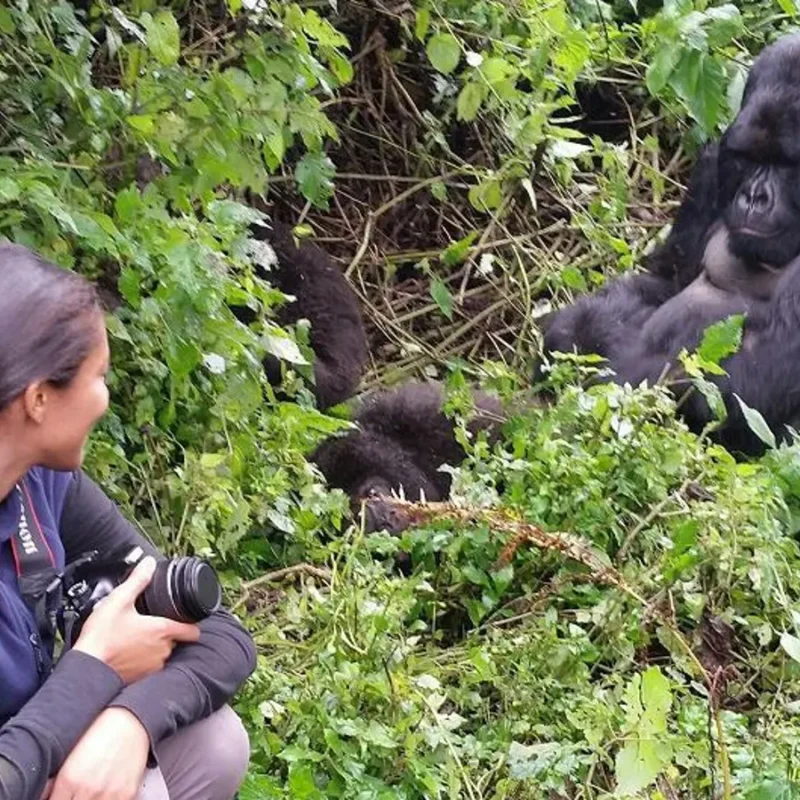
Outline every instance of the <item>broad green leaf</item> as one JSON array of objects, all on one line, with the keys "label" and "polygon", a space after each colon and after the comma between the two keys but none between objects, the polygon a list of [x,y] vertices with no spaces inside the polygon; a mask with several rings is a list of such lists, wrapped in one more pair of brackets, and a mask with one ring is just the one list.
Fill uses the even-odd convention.
[{"label": "broad green leaf", "polygon": [[431,14],[428,8],[421,8],[416,11],[415,28],[415,37],[421,42],[425,40],[430,27]]},{"label": "broad green leaf", "polygon": [[132,337],[124,324],[116,315],[108,314],[106,317],[106,326],[109,333],[112,337],[118,340],[124,341],[130,344],[134,344]]},{"label": "broad green leaf", "polygon": [[151,115],[131,115],[126,118],[126,122],[134,129],[141,133],[148,135],[153,134],[155,127],[155,118]]},{"label": "broad green leaf", "polygon": [[331,71],[336,77],[340,84],[344,85],[351,82],[354,74],[354,69],[350,60],[341,54],[333,51],[328,58],[328,61]]},{"label": "broad green leaf", "polygon": [[486,85],[474,82],[469,82],[463,86],[457,100],[457,116],[459,120],[468,122],[474,120],[483,101],[486,91]]},{"label": "broad green leaf", "polygon": [[267,351],[281,360],[298,365],[307,365],[308,361],[302,354],[296,342],[290,337],[276,333],[267,333],[264,338],[265,347]]},{"label": "broad green leaf", "polygon": [[372,720],[365,731],[361,735],[364,741],[368,744],[387,749],[394,749],[398,745],[390,735],[388,729],[382,724],[376,720]]},{"label": "broad green leaf", "polygon": [[634,795],[654,782],[662,770],[669,765],[673,751],[667,738],[667,716],[671,708],[672,698],[669,680],[663,675],[658,667],[649,667],[644,673],[635,675],[626,687],[623,698],[626,711],[626,723],[629,727],[626,743],[617,754],[615,765],[618,795],[625,796]]},{"label": "broad green leaf", "polygon": [[567,266],[562,269],[560,277],[563,284],[568,287],[580,291],[585,291],[587,287],[586,281],[582,272],[577,268],[573,266]]},{"label": "broad green leaf", "polygon": [[141,300],[140,273],[136,270],[127,266],[122,269],[118,283],[118,288],[125,301],[134,308],[138,308],[140,304]]},{"label": "broad green leaf", "polygon": [[324,153],[306,153],[298,163],[294,174],[301,192],[310,202],[319,207],[326,207],[329,200],[333,193],[333,179],[335,175],[335,167],[333,163]]},{"label": "broad green leaf", "polygon": [[145,31],[138,25],[131,20],[116,6],[111,6],[111,14],[119,25],[129,34],[134,36],[140,42],[144,44],[148,43]]},{"label": "broad green leaf", "polygon": [[431,283],[430,293],[432,298],[442,312],[448,319],[452,320],[454,303],[452,296],[446,284],[438,277],[434,277]]},{"label": "broad green leaf", "polygon": [[726,100],[730,114],[734,115],[738,113],[741,107],[742,98],[747,76],[747,71],[742,65],[733,63],[728,66],[730,77],[726,94]]},{"label": "broad green leaf", "polygon": [[430,185],[430,191],[433,197],[440,202],[446,200],[448,195],[446,182],[442,181],[438,181]]},{"label": "broad green leaf", "polygon": [[800,662],[800,639],[785,631],[781,636],[780,641],[781,646],[788,655],[795,661]]},{"label": "broad green leaf", "polygon": [[720,48],[728,44],[743,31],[743,20],[739,9],[730,3],[724,5],[710,8],[705,12],[708,41],[709,48],[713,50]]},{"label": "broad green leaf", "polygon": [[760,440],[770,448],[775,449],[777,446],[775,435],[766,422],[763,416],[757,409],[749,407],[738,395],[735,395],[747,423],[752,432],[756,434]]},{"label": "broad green leaf", "polygon": [[652,95],[657,96],[666,86],[670,78],[681,55],[681,48],[674,45],[669,45],[659,49],[650,63],[647,68],[645,79],[648,90]]},{"label": "broad green leaf", "polygon": [[449,245],[442,255],[442,262],[447,266],[454,266],[463,262],[466,258],[473,243],[478,235],[477,231],[472,231],[465,237],[460,240]]},{"label": "broad green leaf", "polygon": [[16,25],[13,17],[7,8],[0,7],[0,33],[11,35],[15,33],[16,29]]},{"label": "broad green leaf", "polygon": [[484,60],[479,70],[488,83],[492,84],[499,83],[516,73],[516,68],[503,58],[496,57],[492,57]]},{"label": "broad green leaf", "polygon": [[726,82],[723,67],[716,57],[707,53],[691,50],[684,53],[672,76],[670,83],[687,106],[692,116],[710,136],[715,130],[720,120],[725,101]]},{"label": "broad green leaf", "polygon": [[721,361],[739,350],[742,341],[744,317],[741,313],[729,317],[708,327],[705,331],[697,352],[703,361],[719,366]]},{"label": "broad green leaf", "polygon": [[16,200],[20,195],[20,188],[17,182],[7,177],[2,177],[0,180],[0,203],[10,202]]},{"label": "broad green leaf", "polygon": [[299,762],[291,765],[289,770],[288,787],[291,792],[290,798],[300,800],[315,800],[322,797],[322,795],[316,786],[312,769],[310,765]]},{"label": "broad green leaf", "polygon": [[617,782],[617,796],[627,797],[635,795],[653,783],[664,768],[669,764],[669,760],[664,761],[662,755],[665,749],[658,741],[643,740],[637,739],[628,743],[618,752],[615,762],[615,771]]},{"label": "broad green leaf", "polygon": [[266,136],[263,147],[263,154],[268,165],[273,170],[277,168],[283,160],[286,150],[286,140],[283,129],[278,129]]},{"label": "broad green leaf", "polygon": [[141,21],[147,35],[147,47],[159,63],[165,66],[170,66],[176,63],[180,55],[180,29],[171,11],[162,10],[152,16],[148,13],[142,14]]},{"label": "broad green leaf", "polygon": [[264,215],[255,208],[232,200],[213,200],[206,206],[206,212],[210,220],[219,225],[235,225],[243,228],[252,223],[263,223]]},{"label": "broad green leaf", "polygon": [[644,728],[645,724],[649,731],[654,733],[666,731],[667,714],[671,706],[672,698],[669,680],[663,675],[658,667],[650,667],[642,674],[641,685],[642,702],[645,710],[641,723]]},{"label": "broad green leaf", "polygon": [[500,205],[502,201],[502,190],[501,183],[497,180],[490,179],[479,182],[480,183],[471,187],[468,193],[468,198],[470,203],[476,210],[484,212],[497,209]]},{"label": "broad green leaf", "polygon": [[303,12],[302,25],[302,29],[307,35],[315,39],[324,47],[347,47],[349,43],[346,37],[335,28],[314,9],[312,8]]},{"label": "broad green leaf", "polygon": [[693,384],[703,395],[708,404],[714,419],[721,422],[727,418],[727,410],[722,395],[718,386],[710,381],[702,378],[694,378]]},{"label": "broad green leaf", "polygon": [[224,463],[228,457],[226,453],[203,453],[200,457],[200,464],[204,469],[213,470],[215,469]]},{"label": "broad green leaf", "polygon": [[454,71],[458,64],[461,56],[461,48],[457,39],[453,35],[446,33],[434,35],[428,42],[426,48],[426,52],[431,63],[436,70],[444,74],[448,74]]}]

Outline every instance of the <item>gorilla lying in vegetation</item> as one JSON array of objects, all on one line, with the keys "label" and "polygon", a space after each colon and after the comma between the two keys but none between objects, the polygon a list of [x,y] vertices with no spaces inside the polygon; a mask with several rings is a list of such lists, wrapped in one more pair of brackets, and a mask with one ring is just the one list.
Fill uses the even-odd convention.
[{"label": "gorilla lying in vegetation", "polygon": [[[311,457],[332,487],[340,488],[350,496],[354,513],[365,503],[365,529],[369,532],[380,530],[399,533],[409,525],[403,513],[384,500],[402,489],[407,500],[439,501],[448,498],[452,476],[438,469],[444,464],[456,466],[466,454],[454,435],[454,424],[442,411],[444,397],[441,385],[434,383],[412,383],[368,396],[357,405],[353,417],[359,428],[323,442]],[[475,413],[467,425],[472,434],[488,429],[490,437],[495,436],[504,415],[500,401],[484,393],[474,393]]]},{"label": "gorilla lying in vegetation", "polygon": [[[309,242],[296,245],[290,227],[273,222],[271,227],[253,226],[252,231],[254,238],[267,241],[277,256],[277,264],[269,270],[259,268],[258,275],[276,288],[296,299],[281,306],[277,314],[277,323],[284,327],[306,318],[310,323],[310,345],[314,353],[314,392],[319,409],[325,409],[349,399],[353,395],[367,365],[368,347],[358,299],[344,275],[321,248]],[[281,360],[269,354],[263,362],[269,382],[275,387],[282,382]],[[237,305],[233,310],[239,320],[248,324],[254,320],[254,311]]]},{"label": "gorilla lying in vegetation", "polygon": [[[618,381],[637,385],[645,379],[652,384],[672,368],[671,377],[681,377],[675,366],[680,350],[696,348],[706,327],[733,314],[746,314],[741,348],[721,364],[728,374],[715,379],[724,399],[729,416],[716,437],[734,452],[759,453],[763,445],[750,430],[734,394],[759,411],[778,437],[787,435],[785,427],[800,416],[800,148],[800,35],[789,35],[762,51],[747,79],[740,112],[719,143],[708,147],[702,154],[692,176],[688,196],[665,243],[649,259],[644,273],[625,276],[551,316],[545,325],[545,351],[596,353],[606,358]],[[713,418],[704,397],[697,391],[688,394],[679,411],[693,429],[700,430]]]}]

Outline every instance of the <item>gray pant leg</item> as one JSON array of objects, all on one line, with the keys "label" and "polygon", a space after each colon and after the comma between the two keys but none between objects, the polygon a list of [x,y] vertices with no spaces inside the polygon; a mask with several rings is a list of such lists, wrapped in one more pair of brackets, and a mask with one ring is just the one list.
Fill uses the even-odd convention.
[{"label": "gray pant leg", "polygon": [[182,729],[156,746],[159,768],[147,771],[143,785],[137,800],[231,800],[244,779],[248,766],[250,750],[248,736],[239,718],[228,705],[206,718]]}]

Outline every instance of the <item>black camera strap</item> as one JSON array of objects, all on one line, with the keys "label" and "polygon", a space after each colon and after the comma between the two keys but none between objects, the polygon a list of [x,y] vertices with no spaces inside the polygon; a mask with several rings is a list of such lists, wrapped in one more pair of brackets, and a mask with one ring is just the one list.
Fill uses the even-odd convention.
[{"label": "black camera strap", "polygon": [[[30,493],[23,479],[15,488],[20,502],[20,511],[17,529],[10,542],[15,565],[20,593],[24,601],[34,613],[39,637],[51,638],[56,632],[56,613],[61,604],[61,583],[55,558],[45,536],[32,502]],[[32,639],[40,671],[46,671],[40,642]]]}]

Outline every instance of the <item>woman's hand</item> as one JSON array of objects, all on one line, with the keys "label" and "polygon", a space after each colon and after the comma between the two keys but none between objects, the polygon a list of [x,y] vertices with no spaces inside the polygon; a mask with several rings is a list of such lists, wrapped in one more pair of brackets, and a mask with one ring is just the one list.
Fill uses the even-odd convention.
[{"label": "woman's hand", "polygon": [[156,565],[154,558],[148,557],[141,561],[126,581],[118,586],[99,603],[88,617],[74,648],[97,658],[116,671],[125,684],[130,684],[163,668],[177,642],[195,642],[201,633],[196,625],[177,622],[166,618],[138,614],[134,606],[135,601],[151,580]]},{"label": "woman's hand", "polygon": [[134,800],[140,792],[149,752],[149,736],[135,715],[125,709],[111,707],[102,712],[68,756],[54,780],[48,800]]}]

